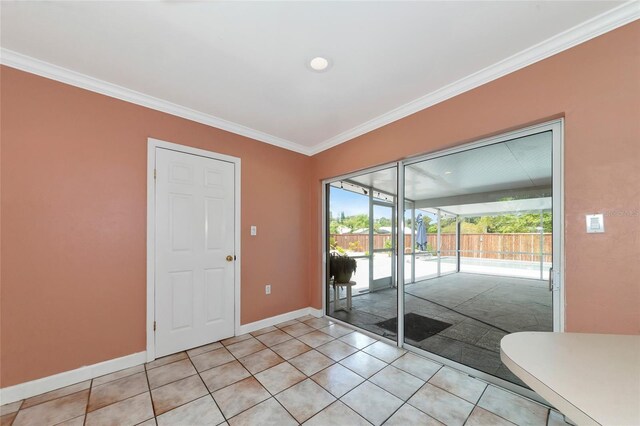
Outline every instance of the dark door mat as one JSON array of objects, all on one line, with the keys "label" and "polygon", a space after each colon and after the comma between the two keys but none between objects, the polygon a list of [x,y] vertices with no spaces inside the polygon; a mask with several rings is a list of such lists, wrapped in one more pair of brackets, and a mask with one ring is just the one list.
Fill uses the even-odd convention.
[{"label": "dark door mat", "polygon": [[[442,331],[451,326],[452,324],[433,319],[413,313],[405,314],[405,337],[417,342],[421,341]],[[395,317],[375,324],[380,327],[395,333],[397,330],[398,317]]]}]

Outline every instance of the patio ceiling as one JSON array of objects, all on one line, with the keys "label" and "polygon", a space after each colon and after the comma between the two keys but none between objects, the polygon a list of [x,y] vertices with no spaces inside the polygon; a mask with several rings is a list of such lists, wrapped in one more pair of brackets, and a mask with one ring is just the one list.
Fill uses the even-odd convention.
[{"label": "patio ceiling", "polygon": [[[470,216],[504,213],[547,210],[551,210],[552,156],[552,145],[551,132],[544,132],[431,159],[407,165],[405,171],[405,199],[413,201],[416,208],[440,208],[457,215]],[[393,195],[397,195],[396,166],[350,178],[344,189],[360,192],[364,189],[384,192]]]}]

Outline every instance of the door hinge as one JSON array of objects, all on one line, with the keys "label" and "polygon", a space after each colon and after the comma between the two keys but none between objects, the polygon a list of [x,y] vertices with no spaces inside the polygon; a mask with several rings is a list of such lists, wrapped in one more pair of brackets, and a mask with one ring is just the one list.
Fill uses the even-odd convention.
[{"label": "door hinge", "polygon": [[154,168],[154,179],[158,178],[157,177],[157,169]]},{"label": "door hinge", "polygon": [[156,328],[156,321],[154,321],[153,325],[153,329],[155,332]]}]

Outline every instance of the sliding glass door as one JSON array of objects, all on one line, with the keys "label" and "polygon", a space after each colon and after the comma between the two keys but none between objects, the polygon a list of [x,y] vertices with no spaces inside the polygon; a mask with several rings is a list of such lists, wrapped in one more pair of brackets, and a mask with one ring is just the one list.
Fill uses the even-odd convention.
[{"label": "sliding glass door", "polygon": [[348,297],[345,286],[336,285],[327,273],[327,314],[368,331],[397,341],[399,345],[484,376],[523,385],[500,361],[499,349],[500,339],[509,333],[523,331],[562,331],[560,291],[561,181],[561,121],[526,129],[442,152],[404,161],[392,166],[327,182],[327,252],[353,257],[357,264],[349,310],[334,306]]},{"label": "sliding glass door", "polygon": [[416,215],[416,224],[426,223],[426,239],[421,232],[416,232],[415,278],[404,285],[405,330],[403,339],[406,344],[512,382],[522,384],[500,361],[499,342],[506,334],[521,331],[553,331],[553,292],[549,291],[547,277],[552,265],[553,179],[553,142],[551,129],[454,152],[404,163],[404,198],[410,200]]}]

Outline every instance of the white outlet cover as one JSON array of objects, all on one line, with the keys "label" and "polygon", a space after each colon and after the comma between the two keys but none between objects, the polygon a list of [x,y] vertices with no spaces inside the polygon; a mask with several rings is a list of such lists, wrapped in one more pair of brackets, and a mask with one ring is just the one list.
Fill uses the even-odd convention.
[{"label": "white outlet cover", "polygon": [[250,231],[251,236],[256,236],[257,234],[257,226],[251,226]]}]

